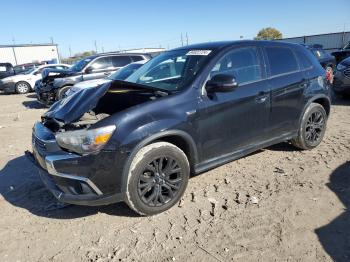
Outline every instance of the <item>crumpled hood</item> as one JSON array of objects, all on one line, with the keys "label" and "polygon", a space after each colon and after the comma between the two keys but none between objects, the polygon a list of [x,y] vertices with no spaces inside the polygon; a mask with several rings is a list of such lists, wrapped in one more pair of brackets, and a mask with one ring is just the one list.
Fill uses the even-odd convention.
[{"label": "crumpled hood", "polygon": [[56,78],[60,78],[77,75],[81,73],[79,73],[74,71],[61,69],[44,69],[42,73],[42,81],[45,82],[49,80],[50,79]]},{"label": "crumpled hood", "polygon": [[108,92],[120,93],[133,92],[144,92],[153,93],[159,89],[139,84],[116,80],[96,87],[83,89],[53,104],[49,109],[42,117],[44,119],[54,119],[59,122],[63,124],[73,123],[78,120],[87,112],[95,108],[99,100]]}]

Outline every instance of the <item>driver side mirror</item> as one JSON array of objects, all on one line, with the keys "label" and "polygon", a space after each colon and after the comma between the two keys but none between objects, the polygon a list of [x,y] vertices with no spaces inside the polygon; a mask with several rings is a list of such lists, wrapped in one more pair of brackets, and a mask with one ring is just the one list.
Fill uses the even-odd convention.
[{"label": "driver side mirror", "polygon": [[85,73],[87,74],[91,74],[93,72],[93,68],[91,67],[89,67],[85,69]]},{"label": "driver side mirror", "polygon": [[236,80],[233,76],[225,74],[218,74],[214,76],[207,82],[205,87],[207,92],[209,93],[220,92],[228,92],[233,91],[237,86],[238,88],[238,84]]}]

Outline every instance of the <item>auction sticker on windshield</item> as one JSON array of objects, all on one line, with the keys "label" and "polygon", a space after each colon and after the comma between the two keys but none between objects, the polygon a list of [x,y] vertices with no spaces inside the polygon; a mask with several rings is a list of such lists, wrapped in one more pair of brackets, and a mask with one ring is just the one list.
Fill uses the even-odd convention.
[{"label": "auction sticker on windshield", "polygon": [[206,56],[210,54],[211,52],[211,50],[193,50],[189,51],[186,55],[188,56],[191,55],[195,55]]}]

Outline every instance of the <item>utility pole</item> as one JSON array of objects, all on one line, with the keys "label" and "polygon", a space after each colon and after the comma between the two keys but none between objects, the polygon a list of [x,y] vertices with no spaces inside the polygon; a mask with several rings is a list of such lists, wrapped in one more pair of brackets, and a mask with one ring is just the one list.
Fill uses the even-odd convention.
[{"label": "utility pole", "polygon": [[183,40],[183,36],[181,32],[181,44],[182,48],[184,45]]},{"label": "utility pole", "polygon": [[53,37],[50,37],[51,44],[55,44],[54,43]]},{"label": "utility pole", "polygon": [[102,45],[102,53],[104,53],[104,47]]},{"label": "utility pole", "polygon": [[16,38],[12,37],[13,47],[12,45],[12,50],[15,62],[15,66],[16,65],[18,64],[15,50],[15,39]]},{"label": "utility pole", "polygon": [[70,57],[72,57],[72,53],[70,45],[69,46],[69,51]]},{"label": "utility pole", "polygon": [[95,47],[96,53],[98,53],[97,43],[96,39],[94,43]]},{"label": "utility pole", "polygon": [[186,44],[188,47],[189,44],[187,31],[186,33]]}]

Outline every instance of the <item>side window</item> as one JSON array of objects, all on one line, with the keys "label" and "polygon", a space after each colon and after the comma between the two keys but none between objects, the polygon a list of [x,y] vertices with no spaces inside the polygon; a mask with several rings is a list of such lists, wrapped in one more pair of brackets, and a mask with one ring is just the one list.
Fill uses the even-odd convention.
[{"label": "side window", "polygon": [[216,65],[213,68],[210,74],[210,78],[218,74],[227,74],[231,75],[236,78],[237,83],[240,84],[255,81],[262,79],[262,72],[261,67],[259,62],[259,58],[257,48],[253,47],[246,47],[242,48],[234,49],[220,59]]},{"label": "side window", "polygon": [[281,74],[288,73],[299,70],[298,65],[296,58],[294,54],[290,48],[282,47],[266,47],[265,49],[270,66],[271,76],[273,76]]},{"label": "side window", "polygon": [[144,60],[144,58],[140,56],[131,56],[131,59],[135,62],[139,61]]},{"label": "side window", "polygon": [[116,67],[122,67],[132,62],[129,56],[114,56],[110,59],[112,59],[113,66]]},{"label": "side window", "polygon": [[90,67],[92,67],[93,70],[101,70],[113,67],[110,57],[100,57],[102,58],[97,58],[92,64]]},{"label": "side window", "polygon": [[302,51],[296,50],[296,52],[295,52],[297,56],[299,63],[300,66],[302,70],[304,70],[312,68],[313,66],[312,62],[310,61],[308,57],[304,54],[303,53]]}]

